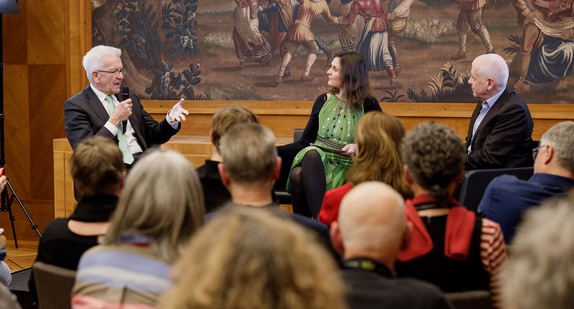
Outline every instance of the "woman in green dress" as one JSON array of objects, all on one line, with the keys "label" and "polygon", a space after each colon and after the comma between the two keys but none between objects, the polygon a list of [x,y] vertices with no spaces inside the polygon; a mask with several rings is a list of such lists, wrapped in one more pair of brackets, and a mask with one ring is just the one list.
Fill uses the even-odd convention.
[{"label": "woman in green dress", "polygon": [[335,56],[328,71],[328,85],[332,88],[329,92],[321,95],[316,99],[308,122],[301,139],[295,143],[279,147],[279,155],[288,157],[291,152],[296,154],[292,164],[289,181],[286,186],[291,192],[294,212],[307,216],[317,218],[326,191],[343,185],[346,181],[346,173],[352,162],[351,157],[357,151],[354,142],[354,129],[364,113],[374,110],[381,110],[379,103],[372,95],[369,87],[368,72],[363,57],[355,52],[345,52]]}]

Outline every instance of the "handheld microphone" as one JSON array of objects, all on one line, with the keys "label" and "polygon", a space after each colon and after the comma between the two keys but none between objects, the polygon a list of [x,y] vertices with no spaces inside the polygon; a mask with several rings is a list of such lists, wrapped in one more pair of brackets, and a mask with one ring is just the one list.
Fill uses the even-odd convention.
[{"label": "handheld microphone", "polygon": [[[125,100],[129,99],[130,95],[129,93],[130,93],[129,87],[122,87],[121,92],[121,101],[125,101]],[[125,134],[127,125],[127,120],[123,120],[122,123],[123,129],[122,129],[124,134]]]}]

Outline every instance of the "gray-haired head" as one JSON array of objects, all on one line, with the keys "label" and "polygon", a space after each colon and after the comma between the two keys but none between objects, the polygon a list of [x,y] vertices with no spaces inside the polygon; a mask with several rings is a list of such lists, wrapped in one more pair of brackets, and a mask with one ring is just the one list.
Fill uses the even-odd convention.
[{"label": "gray-haired head", "polygon": [[543,134],[540,141],[540,145],[551,145],[554,150],[554,154],[558,165],[574,174],[574,121],[565,121],[554,125]]},{"label": "gray-haired head", "polygon": [[430,195],[439,200],[443,200],[449,197],[448,188],[449,184],[458,177],[464,168],[465,156],[466,155],[461,138],[452,131],[448,126],[432,122],[428,122],[415,127],[403,140],[401,149],[404,162],[407,166],[409,173],[414,180],[428,190]]},{"label": "gray-haired head", "polygon": [[87,75],[88,80],[93,84],[94,82],[92,75],[94,71],[101,69],[102,60],[106,57],[110,56],[114,56],[121,57],[121,49],[109,46],[99,45],[94,47],[89,51],[86,54],[83,58],[83,62],[82,63]]}]

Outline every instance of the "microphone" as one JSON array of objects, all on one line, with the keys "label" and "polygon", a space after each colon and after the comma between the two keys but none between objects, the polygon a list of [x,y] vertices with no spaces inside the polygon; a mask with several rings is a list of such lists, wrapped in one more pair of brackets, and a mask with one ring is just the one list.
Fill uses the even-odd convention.
[{"label": "microphone", "polygon": [[[129,92],[130,93],[129,87],[122,87],[121,90],[121,101],[124,101],[130,98]],[[123,129],[122,129],[124,134],[125,134],[127,125],[127,120],[123,120],[122,123]]]}]

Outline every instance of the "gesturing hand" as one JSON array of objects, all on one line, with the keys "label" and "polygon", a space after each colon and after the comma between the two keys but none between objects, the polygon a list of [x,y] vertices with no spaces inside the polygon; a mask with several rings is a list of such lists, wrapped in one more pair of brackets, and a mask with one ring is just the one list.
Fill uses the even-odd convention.
[{"label": "gesturing hand", "polygon": [[179,102],[175,104],[168,114],[170,119],[171,124],[172,123],[176,121],[181,122],[181,121],[185,121],[186,119],[185,115],[189,115],[189,112],[185,109],[183,107],[183,103],[185,100],[183,97]]}]

